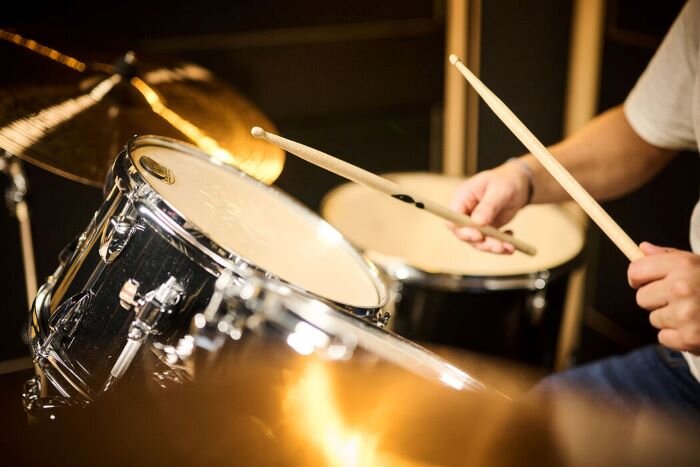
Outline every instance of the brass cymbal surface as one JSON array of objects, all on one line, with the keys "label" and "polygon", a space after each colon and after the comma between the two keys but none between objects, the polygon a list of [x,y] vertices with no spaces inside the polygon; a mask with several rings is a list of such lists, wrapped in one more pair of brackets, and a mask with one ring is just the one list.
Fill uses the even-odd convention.
[{"label": "brass cymbal surface", "polygon": [[193,143],[209,154],[267,183],[271,183],[280,175],[284,162],[284,152],[251,136],[248,129],[256,125],[271,125],[270,121],[251,103],[207,70],[192,63],[137,58],[131,51],[111,64],[83,61],[4,30],[0,30],[0,54],[6,63],[13,63],[13,72],[1,80],[9,84],[0,87],[0,147],[12,154],[59,175],[88,185],[101,186],[114,158],[130,137],[139,134],[155,134],[179,139]]}]

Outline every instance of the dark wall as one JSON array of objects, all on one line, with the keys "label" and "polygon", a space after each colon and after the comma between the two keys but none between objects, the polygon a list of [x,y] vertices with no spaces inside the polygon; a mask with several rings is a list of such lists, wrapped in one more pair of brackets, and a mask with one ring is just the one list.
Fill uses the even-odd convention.
[{"label": "dark wall", "polygon": [[[572,2],[568,0],[546,0],[534,2],[520,2],[512,0],[483,0],[481,63],[481,78],[546,145],[555,142],[561,138],[569,44]],[[526,151],[522,145],[493,113],[489,108],[482,103],[479,112],[479,155],[478,166],[480,170],[490,168]]]}]

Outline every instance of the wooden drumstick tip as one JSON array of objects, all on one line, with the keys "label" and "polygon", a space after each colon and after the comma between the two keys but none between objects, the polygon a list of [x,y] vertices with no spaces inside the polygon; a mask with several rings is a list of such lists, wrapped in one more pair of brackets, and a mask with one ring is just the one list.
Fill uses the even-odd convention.
[{"label": "wooden drumstick tip", "polygon": [[460,62],[461,61],[459,57],[458,57],[454,54],[450,54],[449,59],[450,63],[454,65],[458,62]]},{"label": "wooden drumstick tip", "polygon": [[257,126],[256,126],[251,129],[251,133],[254,137],[259,138],[263,138],[267,135],[266,131],[261,128]]}]

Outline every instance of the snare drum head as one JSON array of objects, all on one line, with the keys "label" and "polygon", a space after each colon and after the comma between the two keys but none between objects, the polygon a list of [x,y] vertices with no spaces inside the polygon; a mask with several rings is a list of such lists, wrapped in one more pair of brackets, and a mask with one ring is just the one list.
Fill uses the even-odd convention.
[{"label": "snare drum head", "polygon": [[[183,144],[181,149],[171,141],[166,145],[152,144],[135,144],[130,155],[137,170],[165,201],[206,237],[225,249],[256,267],[310,293],[334,302],[358,308],[377,308],[383,306],[386,292],[374,269],[342,237],[336,230],[311,212],[278,190],[265,186],[236,170],[220,164],[201,153]],[[145,169],[150,163],[151,170]]]},{"label": "snare drum head", "polygon": [[[505,228],[513,230],[516,237],[537,247],[536,256],[528,256],[519,252],[512,255],[497,255],[479,251],[460,241],[447,229],[443,220],[385,195],[356,184],[345,184],[329,193],[324,200],[322,211],[323,217],[378,264],[384,265],[401,263],[427,273],[467,276],[504,276],[519,275],[556,268],[570,261],[582,250],[584,242],[584,229],[571,213],[559,205],[532,205],[522,209]],[[462,179],[427,173],[399,173],[386,176],[395,182],[412,189],[435,201],[448,204]]]}]

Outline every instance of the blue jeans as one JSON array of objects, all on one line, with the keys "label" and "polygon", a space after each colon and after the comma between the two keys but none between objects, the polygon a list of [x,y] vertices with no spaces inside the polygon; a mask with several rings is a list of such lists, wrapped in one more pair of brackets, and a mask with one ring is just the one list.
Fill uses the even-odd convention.
[{"label": "blue jeans", "polygon": [[547,377],[535,387],[534,392],[545,395],[555,393],[561,390],[583,392],[626,410],[634,410],[642,406],[651,406],[695,417],[700,416],[700,384],[692,375],[685,360],[680,352],[674,351],[659,345],[650,345],[621,356],[611,357]]}]

